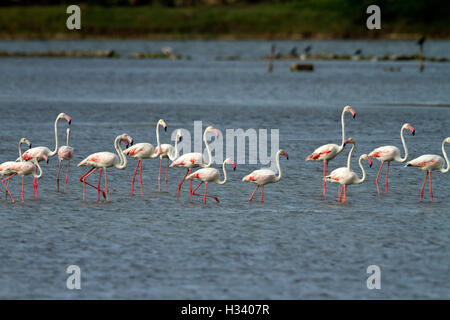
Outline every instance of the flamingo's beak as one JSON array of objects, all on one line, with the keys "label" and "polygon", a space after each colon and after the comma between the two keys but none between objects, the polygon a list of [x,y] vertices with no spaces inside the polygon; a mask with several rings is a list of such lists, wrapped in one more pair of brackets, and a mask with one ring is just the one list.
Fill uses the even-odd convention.
[{"label": "flamingo's beak", "polygon": [[214,128],[213,130],[216,137],[220,136],[219,135],[219,134],[218,130]]},{"label": "flamingo's beak", "polygon": [[32,144],[30,142],[29,149],[33,148],[32,147]]},{"label": "flamingo's beak", "polygon": [[367,160],[369,163],[369,167],[372,167],[373,162],[372,161],[370,158],[367,158]]},{"label": "flamingo's beak", "polygon": [[182,138],[184,137],[180,136],[179,135],[178,142],[180,142],[184,139]]},{"label": "flamingo's beak", "polygon": [[236,165],[233,161],[231,164],[232,164],[234,172],[236,169]]},{"label": "flamingo's beak", "polygon": [[44,154],[43,157],[46,162],[47,164],[49,160],[47,156]]},{"label": "flamingo's beak", "polygon": [[126,146],[127,148],[129,144],[129,141],[128,140],[124,140],[124,142]]},{"label": "flamingo's beak", "polygon": [[164,131],[167,132],[167,126],[168,125],[164,126]]},{"label": "flamingo's beak", "polygon": [[412,126],[408,126],[408,129],[411,131],[412,135],[415,135],[415,130]]},{"label": "flamingo's beak", "polygon": [[344,143],[344,147],[345,146],[349,143],[351,142],[351,138],[347,139]]},{"label": "flamingo's beak", "polygon": [[356,112],[353,110],[355,109],[349,108],[349,111],[352,115],[354,119],[356,116]]},{"label": "flamingo's beak", "polygon": [[284,155],[285,156],[287,160],[289,160],[289,156],[287,152],[285,152]]},{"label": "flamingo's beak", "polygon": [[64,117],[70,126],[71,122],[71,118],[67,115],[64,116]]}]

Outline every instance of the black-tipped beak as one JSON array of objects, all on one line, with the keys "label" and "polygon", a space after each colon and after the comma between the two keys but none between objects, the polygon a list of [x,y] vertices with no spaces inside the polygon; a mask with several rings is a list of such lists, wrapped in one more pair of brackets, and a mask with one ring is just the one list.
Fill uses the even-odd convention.
[{"label": "black-tipped beak", "polygon": [[168,126],[164,127],[164,131],[167,132],[167,127]]},{"label": "black-tipped beak", "polygon": [[236,169],[236,167],[233,167],[234,172]]},{"label": "black-tipped beak", "polygon": [[32,144],[30,144],[29,147],[30,150],[32,148]]},{"label": "black-tipped beak", "polygon": [[287,156],[286,159],[289,160],[289,156]]},{"label": "black-tipped beak", "polygon": [[71,120],[70,119],[68,123],[69,123],[70,126],[71,124]]},{"label": "black-tipped beak", "polygon": [[47,157],[46,163],[49,163],[49,159]]},{"label": "black-tipped beak", "polygon": [[131,141],[130,144],[132,146],[134,142],[135,141]]},{"label": "black-tipped beak", "polygon": [[415,134],[415,130],[413,130],[412,133],[413,137]]},{"label": "black-tipped beak", "polygon": [[356,116],[356,112],[354,115],[353,113],[353,118],[357,117]]},{"label": "black-tipped beak", "polygon": [[182,135],[181,138],[180,136],[178,141],[181,142],[183,139]]}]

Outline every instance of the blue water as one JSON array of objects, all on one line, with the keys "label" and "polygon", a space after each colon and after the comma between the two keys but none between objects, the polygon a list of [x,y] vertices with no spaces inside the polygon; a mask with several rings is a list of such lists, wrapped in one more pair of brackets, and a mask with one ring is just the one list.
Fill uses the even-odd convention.
[{"label": "blue water", "polygon": [[[389,195],[377,196],[375,181],[379,163],[369,169],[366,183],[348,187],[348,204],[337,203],[337,187],[329,184],[326,198],[321,197],[322,163],[304,162],[305,157],[318,145],[340,142],[340,114],[344,105],[351,105],[357,112],[356,120],[346,116],[347,137],[355,137],[357,148],[351,165],[360,176],[356,158],[380,145],[392,144],[402,149],[399,132],[403,122],[410,122],[416,129],[416,136],[404,132],[411,159],[425,153],[441,154],[441,141],[450,135],[450,63],[426,63],[424,73],[419,72],[416,62],[316,61],[313,73],[291,73],[288,62],[276,62],[274,72],[267,74],[267,63],[255,59],[269,51],[270,42],[147,42],[143,41],[61,42],[14,42],[2,41],[0,50],[45,50],[49,48],[110,48],[128,52],[149,50],[167,45],[192,56],[192,60],[170,61],[165,60],[20,58],[0,59],[0,162],[17,159],[17,140],[26,136],[33,144],[54,147],[53,121],[60,111],[73,117],[71,143],[77,151],[71,165],[68,194],[56,193],[57,158],[41,164],[45,175],[39,181],[39,199],[32,200],[32,177],[26,177],[25,202],[12,205],[3,195],[0,201],[0,298],[53,298],[248,299],[297,299],[336,298],[341,299],[450,298],[450,241],[449,232],[450,176],[436,172],[432,175],[435,201],[431,203],[427,192],[423,203],[418,202],[424,173],[395,162],[391,166]],[[168,192],[157,193],[158,160],[144,160],[143,173],[145,195],[130,198],[131,177],[137,161],[131,159],[126,170],[108,169],[109,203],[97,203],[97,191],[87,188],[87,202],[82,202],[82,188],[78,178],[87,170],[75,167],[78,162],[95,151],[114,151],[113,142],[117,135],[126,132],[137,142],[156,142],[154,125],[161,117],[170,125],[167,133],[161,132],[161,142],[169,142],[173,129],[184,128],[193,132],[194,120],[202,120],[204,128],[211,124],[223,132],[227,129],[280,129],[279,145],[289,153],[289,161],[280,159],[284,177],[279,183],[265,186],[264,204],[247,202],[254,187],[239,180],[261,164],[238,164],[236,171],[229,171],[230,181],[222,186],[211,184],[207,190],[221,199],[220,205],[210,199],[205,206],[197,196],[191,203],[185,186],[180,201],[175,201],[177,185],[185,170],[170,168]],[[342,42],[314,42],[317,51],[352,53],[354,47],[364,46],[366,54],[407,53],[416,47],[404,42]],[[67,290],[65,269],[73,263],[81,268],[81,290]],[[366,267],[373,264],[381,267],[381,290],[368,290]],[[449,52],[450,41],[427,42],[429,52],[444,56]],[[243,61],[215,61],[215,55],[234,55],[240,52],[250,58]],[[348,149],[330,163],[330,170],[345,165]],[[9,189],[20,200],[20,179],[14,178]],[[64,143],[66,122],[59,125],[60,138]],[[400,67],[400,72],[387,72],[385,67]],[[287,49],[292,43],[282,43]]]}]

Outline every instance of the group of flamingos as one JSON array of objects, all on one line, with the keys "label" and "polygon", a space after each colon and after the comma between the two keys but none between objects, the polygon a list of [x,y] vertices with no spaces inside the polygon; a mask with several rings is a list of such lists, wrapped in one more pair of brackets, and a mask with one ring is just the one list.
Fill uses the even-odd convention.
[{"label": "group of flamingos", "polygon": [[[99,152],[89,155],[77,165],[91,167],[80,179],[83,187],[83,202],[85,198],[85,187],[89,186],[97,190],[99,202],[102,197],[109,202],[109,192],[107,180],[107,168],[114,167],[121,170],[127,167],[127,156],[139,160],[132,176],[131,189],[131,197],[134,192],[134,184],[138,169],[141,195],[143,195],[142,170],[142,159],[160,158],[160,163],[158,179],[158,190],[161,190],[161,174],[163,158],[167,159],[165,178],[165,184],[167,192],[167,174],[170,160],[170,167],[180,167],[185,168],[186,172],[178,186],[177,195],[177,201],[179,199],[181,188],[185,180],[189,179],[189,192],[191,202],[193,196],[203,196],[203,203],[209,197],[219,202],[218,197],[206,194],[208,183],[225,184],[227,180],[226,164],[230,164],[235,171],[236,166],[231,158],[227,158],[222,164],[223,180],[220,180],[220,173],[218,169],[211,168],[213,160],[207,139],[207,133],[212,132],[217,137],[220,133],[212,126],[207,127],[204,132],[203,137],[209,159],[207,163],[202,153],[196,152],[187,153],[179,156],[178,151],[178,142],[182,141],[181,130],[177,131],[175,146],[168,144],[160,144],[159,130],[161,126],[167,131],[167,125],[164,120],[160,119],[156,126],[157,147],[145,142],[134,144],[132,137],[125,133],[117,136],[114,142],[116,153],[108,152]],[[375,149],[368,154],[362,154],[359,158],[359,163],[362,173],[361,179],[351,168],[351,159],[355,146],[354,138],[345,139],[345,114],[350,113],[355,119],[356,113],[350,106],[345,106],[341,114],[342,136],[341,145],[333,144],[326,144],[318,148],[305,159],[324,162],[323,177],[323,195],[326,195],[326,181],[339,184],[338,202],[346,203],[346,186],[364,183],[366,177],[366,173],[362,164],[362,160],[367,160],[371,168],[373,157],[381,162],[376,179],[377,190],[380,195],[379,179],[383,164],[387,163],[385,183],[385,190],[388,194],[388,174],[391,161],[406,162],[408,157],[408,152],[403,133],[407,128],[414,135],[416,130],[406,122],[401,128],[400,135],[404,150],[404,157],[401,157],[401,151],[396,146],[383,146]],[[66,113],[60,113],[54,122],[55,142],[55,148],[52,152],[48,147],[41,146],[32,148],[29,140],[25,138],[20,139],[18,147],[19,157],[14,161],[8,161],[0,164],[0,174],[3,178],[2,183],[5,189],[5,194],[9,195],[13,204],[15,201],[9,189],[10,180],[17,175],[22,176],[22,202],[24,202],[24,176],[29,175],[34,176],[33,185],[33,198],[37,198],[37,181],[43,173],[39,163],[44,160],[48,162],[48,158],[58,155],[57,191],[59,192],[59,178],[63,160],[67,162],[64,190],[66,192],[70,161],[74,155],[74,149],[69,144],[70,128],[66,129],[67,144],[59,148],[58,131],[58,120],[64,119],[71,125],[71,119]],[[433,201],[433,197],[431,181],[431,172],[437,170],[446,173],[450,170],[450,163],[444,148],[446,143],[450,143],[450,136],[442,141],[442,151],[445,161],[440,155],[426,154],[407,162],[405,166],[412,166],[427,172],[420,193],[420,201],[422,201],[426,182],[429,177],[430,200]],[[256,186],[248,201],[251,201],[259,187],[261,187],[261,202],[264,202],[264,185],[281,181],[282,173],[279,160],[281,154],[288,159],[288,153],[281,149],[277,153],[275,158],[278,174],[269,169],[262,169],[256,170],[245,176],[241,181],[254,183]],[[328,163],[344,150],[346,144],[353,144],[347,158],[347,167],[337,168],[327,175]],[[85,180],[97,170],[99,174],[97,187]],[[205,186],[203,194],[195,193],[204,182]],[[30,148],[22,154],[22,144],[27,144]],[[194,179],[199,180],[199,184],[193,190],[192,183]],[[104,177],[104,192],[101,188],[102,173]],[[121,143],[125,144],[126,149],[122,149]],[[193,168],[201,168],[193,173]]]}]

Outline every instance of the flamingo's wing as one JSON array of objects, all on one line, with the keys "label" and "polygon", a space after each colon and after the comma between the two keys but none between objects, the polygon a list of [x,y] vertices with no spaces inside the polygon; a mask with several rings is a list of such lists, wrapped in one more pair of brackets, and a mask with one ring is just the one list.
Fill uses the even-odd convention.
[{"label": "flamingo's wing", "polygon": [[152,154],[154,149],[153,145],[143,142],[145,143],[138,143],[128,148],[123,151],[125,155],[133,157],[148,157]]},{"label": "flamingo's wing", "polygon": [[339,146],[335,144],[326,144],[314,150],[306,159],[307,160],[313,160],[317,161],[330,160],[336,156],[338,149],[339,151]]},{"label": "flamingo's wing", "polygon": [[430,169],[436,166],[437,168],[439,165],[443,165],[444,161],[441,156],[430,154],[426,154],[412,160],[408,162],[405,166],[411,166],[423,169]]},{"label": "flamingo's wing", "polygon": [[203,160],[203,157],[201,153],[188,153],[179,157],[174,161],[172,162],[170,166],[172,167],[177,166],[185,166],[189,164],[189,163],[194,164],[201,164]]},{"label": "flamingo's wing", "polygon": [[350,172],[347,167],[341,167],[334,170],[327,176],[325,178],[326,181],[337,183],[341,183],[347,178],[348,178]]},{"label": "flamingo's wing", "polygon": [[243,178],[242,181],[247,182],[251,182],[259,184],[263,184],[271,181],[275,178],[275,174],[272,170],[268,169],[260,169],[254,171],[248,175]]}]

